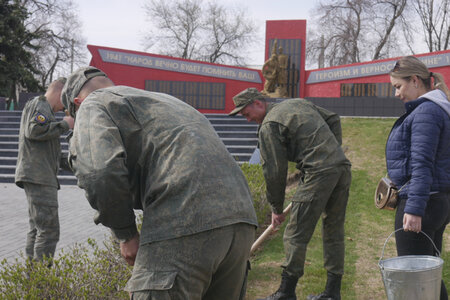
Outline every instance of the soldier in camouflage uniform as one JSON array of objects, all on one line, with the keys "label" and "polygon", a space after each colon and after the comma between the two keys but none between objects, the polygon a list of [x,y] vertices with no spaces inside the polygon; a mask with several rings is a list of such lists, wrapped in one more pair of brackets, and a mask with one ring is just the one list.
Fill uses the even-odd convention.
[{"label": "soldier in camouflage uniform", "polygon": [[344,269],[344,228],[345,214],[351,180],[350,163],[345,156],[341,146],[341,128],[339,116],[315,105],[304,99],[289,99],[277,104],[267,102],[256,88],[248,88],[233,98],[236,107],[229,115],[234,115],[240,112],[249,121],[254,121],[260,124],[258,135],[262,165],[267,187],[267,198],[272,208],[272,225],[278,226],[286,219],[283,213],[288,161],[294,162],[303,175],[293,199],[290,219],[284,234],[284,242],[286,258],[283,268],[281,285],[277,291],[265,299],[274,300],[296,300],[295,289],[298,279],[303,275],[306,250],[317,223],[322,214],[322,229],[324,253],[324,266],[327,271],[327,283],[324,292],[318,295],[310,295],[307,299],[314,300],[324,299],[339,300],[341,280]]},{"label": "soldier in camouflage uniform", "polygon": [[[78,180],[78,185],[85,190],[88,201],[99,212],[94,221],[109,227],[119,241],[122,255],[130,265],[134,265],[133,274],[126,287],[134,299],[241,299],[244,293],[247,263],[257,224],[255,212],[246,180],[238,165],[228,152],[207,119],[195,109],[170,95],[146,91],[124,86],[115,86],[103,72],[93,67],[88,67],[77,70],[69,77],[63,91],[63,102],[76,119],[73,136],[70,142],[70,160]],[[143,221],[140,235],[136,228],[134,209],[143,208]]]},{"label": "soldier in camouflage uniform", "polygon": [[40,260],[44,257],[53,257],[59,238],[59,227],[57,193],[59,186],[57,175],[59,168],[61,156],[60,136],[74,126],[73,118],[67,116],[61,121],[56,120],[54,113],[64,109],[60,98],[62,89],[66,78],[61,78],[51,83],[45,95],[37,97],[26,103],[22,113],[19,137],[19,150],[15,176],[15,184],[24,189],[26,194],[29,210],[29,220],[30,230],[27,235],[26,248],[26,256],[30,259]]}]

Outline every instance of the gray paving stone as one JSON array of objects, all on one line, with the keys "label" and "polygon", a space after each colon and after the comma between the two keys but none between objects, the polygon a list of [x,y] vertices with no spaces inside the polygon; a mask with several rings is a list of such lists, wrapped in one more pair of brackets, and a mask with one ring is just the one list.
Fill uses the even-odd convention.
[{"label": "gray paving stone", "polygon": [[[110,230],[102,225],[96,225],[93,221],[95,210],[91,208],[84,195],[84,191],[76,186],[66,186],[61,186],[61,190],[58,191],[60,228],[60,240],[57,246],[56,257],[61,249],[68,250],[76,243],[86,243],[89,238],[95,239],[100,245],[106,239],[110,237]],[[0,183],[0,260],[6,259],[9,261],[20,257],[20,252],[24,253],[27,232],[29,227],[28,222],[28,208],[24,190],[18,187],[14,184],[4,183]]]}]

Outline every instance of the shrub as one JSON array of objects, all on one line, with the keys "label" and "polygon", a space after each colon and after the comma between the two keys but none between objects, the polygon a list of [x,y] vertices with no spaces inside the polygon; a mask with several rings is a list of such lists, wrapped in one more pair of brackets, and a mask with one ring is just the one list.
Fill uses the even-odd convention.
[{"label": "shrub", "polygon": [[1,262],[0,279],[0,299],[125,299],[129,299],[128,293],[123,291],[124,286],[131,275],[131,269],[121,257],[117,242],[110,240],[104,241],[104,247],[99,247],[94,240],[88,240],[88,246],[78,244],[71,248],[69,252],[61,251],[57,258],[45,259],[41,262],[32,262],[23,258],[17,259],[12,263],[8,263],[6,259]]},{"label": "shrub", "polygon": [[247,180],[251,193],[254,205],[258,220],[259,225],[261,226],[266,223],[270,220],[271,213],[271,209],[266,197],[266,187],[261,165],[259,165],[244,163],[241,168]]}]

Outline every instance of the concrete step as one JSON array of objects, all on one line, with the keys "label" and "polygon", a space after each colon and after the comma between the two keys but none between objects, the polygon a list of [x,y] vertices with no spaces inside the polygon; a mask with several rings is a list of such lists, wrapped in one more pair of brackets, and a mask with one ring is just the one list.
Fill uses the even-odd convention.
[{"label": "concrete step", "polygon": [[4,142],[0,141],[0,149],[18,149],[18,142],[8,142],[10,141]]},{"label": "concrete step", "polygon": [[18,154],[18,150],[16,149],[0,149],[0,157],[13,157],[17,158]]},{"label": "concrete step", "polygon": [[[18,141],[0,141],[0,149],[18,149]],[[61,148],[64,152],[64,150],[68,150],[68,143],[61,143]]]},{"label": "concrete step", "polygon": [[[19,140],[19,136],[14,134],[0,134],[0,142],[18,142]],[[67,144],[66,138],[63,136],[61,136],[60,140],[61,144]]]},{"label": "concrete step", "polygon": [[253,138],[257,138],[257,134],[256,132],[248,131],[217,131],[217,135],[218,134],[220,138],[248,138],[252,139]]},{"label": "concrete step", "polygon": [[[61,186],[62,185],[76,185],[77,183],[76,177],[74,176],[58,176],[58,180]],[[3,183],[14,183],[15,181],[15,179],[14,174],[0,174],[0,182]]]},{"label": "concrete step", "polygon": [[258,139],[256,138],[221,138],[222,142],[228,147],[228,146],[241,145],[252,146],[256,146],[258,142]]},{"label": "concrete step", "polygon": [[252,132],[256,132],[258,128],[252,125],[243,124],[241,125],[238,124],[234,125],[235,124],[229,125],[225,125],[220,124],[216,125],[213,125],[214,129],[217,131],[239,131]]},{"label": "concrete step", "polygon": [[[0,165],[0,174],[15,174],[16,165]],[[73,172],[65,170],[60,169],[58,173],[61,176],[74,176]]]},{"label": "concrete step", "polygon": [[0,174],[0,182],[3,183],[14,183],[15,181],[14,174]]},{"label": "concrete step", "polygon": [[15,128],[19,129],[20,127],[20,122],[0,122],[0,128]]},{"label": "concrete step", "polygon": [[13,122],[15,123],[20,122],[21,117],[19,116],[1,116],[0,114],[0,122]]},{"label": "concrete step", "polygon": [[[15,116],[20,118],[22,114],[22,110],[12,110],[14,111],[8,110],[0,110],[0,116]],[[62,111],[54,113],[57,116],[64,116],[64,113]],[[243,117],[241,116],[236,116],[239,117]]]},{"label": "concrete step", "polygon": [[11,165],[15,167],[17,162],[17,157],[0,157],[0,165]]},{"label": "concrete step", "polygon": [[9,134],[11,135],[4,134],[0,134],[0,141],[3,142],[18,142],[19,138],[18,135]]},{"label": "concrete step", "polygon": [[18,135],[19,133],[19,129],[18,127],[16,128],[0,128],[0,135]]},{"label": "concrete step", "polygon": [[8,111],[10,110],[0,110],[0,116],[18,116],[20,119],[20,117],[22,113],[22,111],[20,110]]},{"label": "concrete step", "polygon": [[237,145],[232,145],[227,147],[228,151],[234,156],[235,154],[250,153],[250,155],[252,154],[256,146],[252,146],[242,145],[243,146]]},{"label": "concrete step", "polygon": [[15,172],[16,166],[14,165],[0,165],[0,174],[15,174]]}]

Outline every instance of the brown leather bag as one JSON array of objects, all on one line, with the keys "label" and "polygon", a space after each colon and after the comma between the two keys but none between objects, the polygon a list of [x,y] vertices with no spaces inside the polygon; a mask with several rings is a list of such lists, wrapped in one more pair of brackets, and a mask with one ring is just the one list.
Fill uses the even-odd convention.
[{"label": "brown leather bag", "polygon": [[383,176],[379,182],[375,192],[375,205],[378,209],[382,209],[393,210],[396,208],[398,199],[398,190],[396,186],[392,182],[389,178]]}]

